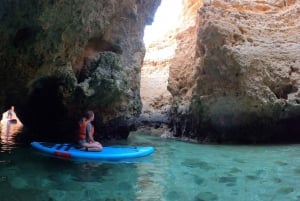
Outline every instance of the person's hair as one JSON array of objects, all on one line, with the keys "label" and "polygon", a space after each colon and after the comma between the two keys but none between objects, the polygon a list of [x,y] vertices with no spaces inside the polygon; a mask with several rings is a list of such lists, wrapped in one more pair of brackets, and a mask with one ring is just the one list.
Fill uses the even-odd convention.
[{"label": "person's hair", "polygon": [[94,112],[90,110],[86,112],[85,116],[87,119],[91,118],[94,114]]}]

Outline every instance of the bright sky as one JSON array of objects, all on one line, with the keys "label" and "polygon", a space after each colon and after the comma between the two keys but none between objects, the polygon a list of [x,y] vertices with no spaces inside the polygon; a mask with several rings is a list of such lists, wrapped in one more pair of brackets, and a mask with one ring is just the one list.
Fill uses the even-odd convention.
[{"label": "bright sky", "polygon": [[178,19],[180,12],[182,8],[182,4],[181,0],[161,0],[161,4],[158,8],[153,22],[151,26],[146,26],[144,33],[144,41],[146,45],[146,46],[152,42],[156,41],[162,37],[163,37],[166,32],[174,27],[178,21]]}]

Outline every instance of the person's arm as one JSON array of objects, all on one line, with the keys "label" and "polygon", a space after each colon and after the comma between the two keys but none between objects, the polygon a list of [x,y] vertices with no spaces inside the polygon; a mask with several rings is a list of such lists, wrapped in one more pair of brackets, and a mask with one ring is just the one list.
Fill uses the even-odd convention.
[{"label": "person's arm", "polygon": [[93,139],[92,126],[91,124],[87,124],[87,135],[90,142],[95,142],[94,137]]}]

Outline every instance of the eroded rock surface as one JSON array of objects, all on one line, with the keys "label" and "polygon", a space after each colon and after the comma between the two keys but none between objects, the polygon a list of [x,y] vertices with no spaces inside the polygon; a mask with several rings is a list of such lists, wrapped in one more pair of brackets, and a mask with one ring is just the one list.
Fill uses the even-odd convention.
[{"label": "eroded rock surface", "polygon": [[[134,118],[140,114],[142,107],[140,96],[140,74],[145,52],[143,33],[146,24],[151,24],[155,12],[161,0],[112,0],[108,1],[62,0],[29,1],[13,0],[2,2],[0,8],[0,71],[0,107],[3,112],[11,105],[15,105],[18,115],[31,134],[41,137],[61,140],[73,137],[77,122],[85,109],[93,109],[96,114],[95,126],[98,132],[96,138],[126,137],[135,124]],[[300,35],[300,4],[299,0],[264,0],[260,1],[244,0],[208,0],[203,2],[198,0],[182,0],[184,7],[179,26],[169,39],[175,45],[161,44],[165,49],[174,48],[174,57],[166,58],[155,62],[160,66],[168,67],[160,71],[169,75],[167,88],[171,94],[163,92],[156,88],[161,95],[148,105],[150,109],[161,113],[171,102],[172,106],[170,112],[171,126],[174,136],[192,138],[203,141],[232,142],[249,142],[300,141],[300,94],[299,90],[300,60]],[[156,74],[154,78],[166,84],[165,77],[160,79]]]},{"label": "eroded rock surface", "polygon": [[152,23],[154,14],[161,0],[126,0],[122,1],[114,0],[105,1],[91,0],[60,0],[30,1],[14,0],[2,2],[0,8],[0,17],[1,21],[0,30],[0,67],[1,73],[0,82],[1,86],[0,103],[2,111],[9,105],[15,105],[25,126],[35,135],[61,140],[74,134],[73,129],[83,112],[88,109],[94,110],[96,115],[95,122],[98,132],[97,137],[119,137],[126,138],[135,125],[132,119],[141,112],[141,104],[139,91],[140,85],[140,69],[145,53],[145,49],[143,41],[143,33],[145,25]]},{"label": "eroded rock surface", "polygon": [[300,118],[300,93],[299,89],[300,61],[299,57],[300,53],[300,2],[296,0],[239,1],[213,0],[205,1],[202,7],[194,13],[197,17],[196,26],[185,27],[177,37],[178,49],[174,63],[170,68],[169,89],[173,96],[173,104],[172,125],[175,136],[186,136],[205,141],[232,141],[245,142],[300,141],[300,129],[299,124]]}]

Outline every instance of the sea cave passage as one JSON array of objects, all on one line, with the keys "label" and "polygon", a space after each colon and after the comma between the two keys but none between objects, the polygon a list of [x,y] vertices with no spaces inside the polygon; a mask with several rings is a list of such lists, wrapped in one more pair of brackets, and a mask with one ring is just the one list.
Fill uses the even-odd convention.
[{"label": "sea cave passage", "polygon": [[143,107],[141,116],[147,118],[164,118],[164,115],[169,107],[169,102],[171,95],[167,89],[169,74],[169,68],[170,64],[168,61],[174,56],[176,48],[176,41],[174,37],[175,31],[178,26],[180,21],[179,18],[183,7],[182,5],[184,1],[162,0],[160,5],[157,10],[155,16],[153,23],[145,28],[144,37],[144,41],[146,48],[146,53],[141,72],[141,86],[140,90]]}]

